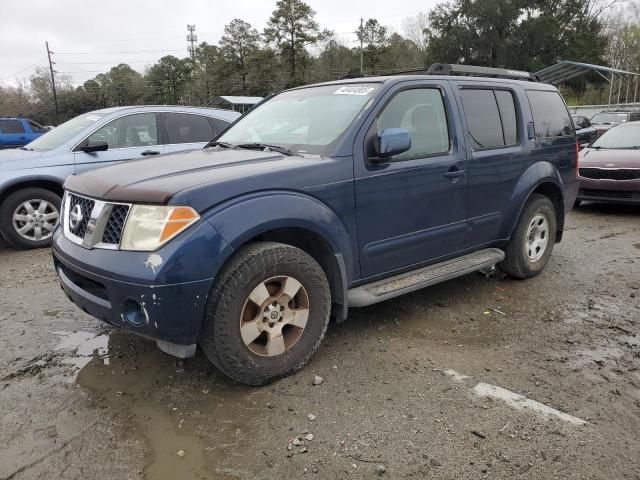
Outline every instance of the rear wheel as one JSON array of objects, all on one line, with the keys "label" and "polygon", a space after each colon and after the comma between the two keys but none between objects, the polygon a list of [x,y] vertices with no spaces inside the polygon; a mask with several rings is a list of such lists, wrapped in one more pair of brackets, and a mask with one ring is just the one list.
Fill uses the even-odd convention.
[{"label": "rear wheel", "polygon": [[288,245],[270,242],[261,242],[248,245],[239,250],[218,275],[209,298],[204,329],[199,343],[210,361],[225,374],[238,382],[253,385],[261,385],[295,372],[307,363],[320,344],[328,325],[331,301],[328,282],[322,269],[314,259],[300,249]]},{"label": "rear wheel", "polygon": [[534,194],[525,205],[517,224],[514,233],[505,250],[505,258],[499,265],[500,269],[510,276],[521,279],[532,277],[540,273],[545,267],[552,252],[555,242],[557,225],[556,212],[553,204],[549,198],[542,195]]},{"label": "rear wheel", "polygon": [[54,231],[60,220],[60,214],[61,198],[52,191],[41,188],[25,188],[9,195],[0,206],[0,230],[4,238],[13,248],[28,249],[44,247],[49,245]]}]

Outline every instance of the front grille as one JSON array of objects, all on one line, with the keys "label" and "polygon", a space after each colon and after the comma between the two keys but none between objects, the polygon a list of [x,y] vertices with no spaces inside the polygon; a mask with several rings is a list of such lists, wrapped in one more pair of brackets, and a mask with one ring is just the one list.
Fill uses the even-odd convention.
[{"label": "front grille", "polygon": [[579,168],[579,175],[584,178],[594,179],[617,180],[636,180],[640,179],[640,169],[613,169],[591,168]]},{"label": "front grille", "polygon": [[125,205],[117,204],[113,206],[102,237],[102,242],[108,244],[113,244],[118,245],[120,242],[124,226],[129,210],[129,206]]},{"label": "front grille", "polygon": [[[67,211],[69,227],[73,234],[82,239],[85,237],[86,232],[90,217],[94,207],[95,201],[88,198],[82,197],[74,194],[70,194],[69,210]],[[73,223],[72,216],[76,214],[80,214],[76,218],[80,219]],[[75,207],[79,206],[79,210]]]},{"label": "front grille", "polygon": [[636,199],[640,200],[640,192],[626,191],[609,190],[589,189],[580,189],[579,196],[590,197],[610,198],[617,199]]}]

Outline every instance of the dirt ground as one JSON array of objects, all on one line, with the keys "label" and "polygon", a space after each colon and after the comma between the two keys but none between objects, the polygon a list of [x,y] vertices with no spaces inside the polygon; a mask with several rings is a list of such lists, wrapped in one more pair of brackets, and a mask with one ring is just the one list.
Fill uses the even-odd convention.
[{"label": "dirt ground", "polygon": [[[351,311],[348,322],[330,326],[325,341],[309,365],[294,376],[260,389],[234,385],[211,367],[200,352],[195,358],[181,362],[158,351],[153,342],[106,327],[74,307],[58,288],[48,250],[19,252],[0,246],[0,479],[266,479],[299,478],[340,479],[402,478],[465,479],[497,478],[548,479],[640,479],[640,208],[586,205],[571,213],[565,235],[542,276],[523,282],[474,274],[371,307]],[[501,398],[481,396],[486,390],[503,393]],[[316,374],[325,380],[318,386],[311,385]]]}]

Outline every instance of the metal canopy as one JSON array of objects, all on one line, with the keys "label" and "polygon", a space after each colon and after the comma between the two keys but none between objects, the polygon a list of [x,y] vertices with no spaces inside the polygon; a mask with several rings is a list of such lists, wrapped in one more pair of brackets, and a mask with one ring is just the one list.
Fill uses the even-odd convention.
[{"label": "metal canopy", "polygon": [[628,102],[630,84],[633,83],[633,102],[635,102],[637,97],[640,74],[604,66],[590,64],[571,61],[562,61],[554,65],[545,68],[536,72],[540,79],[544,82],[556,85],[581,75],[588,73],[596,73],[606,80],[610,84],[609,99],[609,106],[612,102],[613,90],[616,79],[619,81],[617,99],[617,103],[620,103],[623,80],[626,80],[626,102]]}]

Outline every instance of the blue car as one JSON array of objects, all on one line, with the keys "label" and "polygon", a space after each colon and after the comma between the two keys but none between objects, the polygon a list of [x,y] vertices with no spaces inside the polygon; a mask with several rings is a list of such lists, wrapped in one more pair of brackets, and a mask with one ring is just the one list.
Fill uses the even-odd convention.
[{"label": "blue car", "polygon": [[48,131],[47,128],[31,120],[24,118],[0,118],[0,149],[12,148],[16,148],[27,144],[39,137]]},{"label": "blue car", "polygon": [[435,65],[426,73],[351,79],[297,88],[274,95],[236,122],[205,149],[115,166],[67,179],[62,223],[53,236],[54,264],[64,291],[76,305],[105,322],[157,341],[160,349],[183,358],[194,354],[198,343],[213,364],[232,379],[255,386],[300,370],[318,348],[331,318],[344,321],[350,307],[364,307],[478,270],[497,267],[514,278],[523,279],[540,274],[563,233],[566,216],[577,194],[576,168],[578,147],[574,127],[565,103],[557,89],[524,72],[453,65]]},{"label": "blue car", "polygon": [[113,107],[80,115],[18,149],[0,151],[0,233],[9,244],[16,248],[35,248],[49,245],[54,229],[58,225],[63,183],[68,176],[127,160],[141,159],[182,150],[200,149],[238,117],[240,113],[218,109],[166,106]]}]

